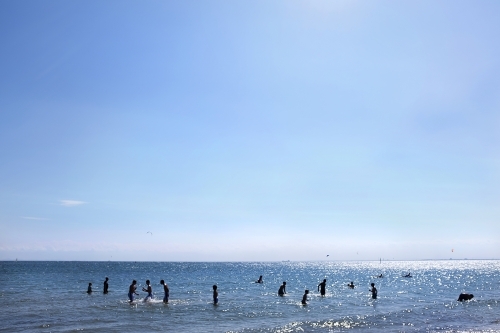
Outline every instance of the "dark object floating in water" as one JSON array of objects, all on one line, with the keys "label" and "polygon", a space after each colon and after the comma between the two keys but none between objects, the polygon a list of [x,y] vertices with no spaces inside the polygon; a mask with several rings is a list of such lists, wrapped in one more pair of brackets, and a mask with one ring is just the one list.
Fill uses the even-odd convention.
[{"label": "dark object floating in water", "polygon": [[458,300],[456,301],[461,301],[459,302],[470,300],[475,296],[472,294],[461,293],[459,296]]}]

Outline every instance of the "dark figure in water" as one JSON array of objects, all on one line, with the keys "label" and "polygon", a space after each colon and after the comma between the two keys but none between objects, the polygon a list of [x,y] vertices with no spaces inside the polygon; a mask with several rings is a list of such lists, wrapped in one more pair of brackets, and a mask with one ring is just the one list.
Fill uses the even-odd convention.
[{"label": "dark figure in water", "polygon": [[263,277],[261,274],[259,278],[256,282],[255,280],[255,283],[259,283],[259,284],[263,283]]},{"label": "dark figure in water", "polygon": [[107,277],[106,277],[104,282],[103,293],[106,294],[108,293],[108,282],[109,278]]},{"label": "dark figure in water", "polygon": [[284,296],[285,293],[286,295],[286,282],[283,282],[283,283],[280,287],[278,291],[278,295],[280,296]]},{"label": "dark figure in water", "polygon": [[309,294],[309,290],[305,290],[305,292],[302,299],[302,305],[307,305],[307,295]]},{"label": "dark figure in water", "polygon": [[129,287],[128,298],[129,296],[129,301],[131,304],[134,300],[134,295],[138,295],[138,293],[136,291],[137,286],[136,288],[137,281],[135,280],[134,279],[132,283]]},{"label": "dark figure in water", "polygon": [[383,278],[383,274],[381,274],[376,277],[378,278]]},{"label": "dark figure in water", "polygon": [[168,303],[169,295],[169,290],[168,285],[164,282],[163,278],[160,282],[161,286],[162,284],[164,289],[164,294],[163,303],[167,304]]},{"label": "dark figure in water", "polygon": [[407,273],[407,274],[402,277],[408,278],[411,278],[412,277],[410,272]]},{"label": "dark figure in water", "polygon": [[352,280],[350,284],[347,284],[347,285],[350,289],[354,289],[355,286],[353,282],[352,283]]},{"label": "dark figure in water", "polygon": [[323,282],[321,282],[318,286],[318,291],[320,291],[321,296],[325,296],[326,292],[326,279],[324,279]]},{"label": "dark figure in water", "polygon": [[92,283],[89,283],[87,291],[88,294],[91,294],[92,292]]},{"label": "dark figure in water", "polygon": [[218,296],[217,285],[213,285],[213,304],[216,305],[218,304]]},{"label": "dark figure in water", "polygon": [[471,300],[474,296],[473,294],[469,294],[461,293],[459,296],[458,300],[456,301],[461,301],[459,302]]},{"label": "dark figure in water", "polygon": [[377,299],[377,296],[378,292],[376,288],[375,289],[375,284],[373,283],[371,283],[371,287],[372,287],[370,290],[372,294],[372,299]]},{"label": "dark figure in water", "polygon": [[144,300],[145,302],[153,299],[152,288],[150,284],[150,280],[146,280],[146,282],[147,288],[142,288],[143,291],[148,293],[148,294]]}]

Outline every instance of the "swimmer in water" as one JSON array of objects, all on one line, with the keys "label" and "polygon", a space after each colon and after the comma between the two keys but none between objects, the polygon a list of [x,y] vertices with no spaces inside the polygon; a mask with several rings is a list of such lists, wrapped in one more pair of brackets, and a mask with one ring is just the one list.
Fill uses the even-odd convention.
[{"label": "swimmer in water", "polygon": [[381,274],[376,277],[378,278],[383,278],[383,274]]},{"label": "swimmer in water", "polygon": [[370,290],[372,294],[372,299],[377,299],[377,296],[378,292],[376,288],[375,289],[375,284],[373,283],[371,283],[371,287],[372,287]]},{"label": "swimmer in water", "polygon": [[160,282],[161,286],[162,284],[164,289],[164,294],[163,303],[167,304],[168,303],[169,295],[169,290],[168,285],[164,282],[163,278]]},{"label": "swimmer in water", "polygon": [[352,280],[350,284],[347,284],[347,285],[350,289],[354,289],[355,286],[353,282],[352,283]]},{"label": "swimmer in water", "polygon": [[218,296],[217,285],[213,285],[213,303],[214,305],[218,305]]},{"label": "swimmer in water", "polygon": [[323,282],[321,282],[318,286],[318,291],[320,291],[321,296],[325,296],[326,292],[326,281],[328,280],[324,279]]},{"label": "swimmer in water", "polygon": [[92,283],[89,283],[87,291],[88,294],[91,294],[92,292]]},{"label": "swimmer in water", "polygon": [[103,294],[108,294],[108,282],[109,278],[107,277],[106,276],[104,283]]},{"label": "swimmer in water", "polygon": [[259,284],[263,283],[263,277],[261,274],[259,278],[256,282],[255,280],[255,283],[259,283]]},{"label": "swimmer in water", "polygon": [[282,282],[284,283],[280,286],[278,293],[279,296],[284,296],[285,293],[286,295],[286,282]]},{"label": "swimmer in water", "polygon": [[302,305],[307,305],[307,295],[309,294],[309,290],[306,289],[303,296],[302,301]]},{"label": "swimmer in water", "polygon": [[146,280],[146,282],[147,288],[142,287],[142,291],[147,292],[148,294],[145,298],[144,300],[145,302],[150,300],[153,299],[152,290],[152,288],[150,284],[150,280]]},{"label": "swimmer in water", "polygon": [[138,295],[138,293],[136,291],[136,287],[137,281],[135,280],[134,279],[132,283],[129,287],[129,294],[128,292],[129,301],[131,304],[134,300],[134,295]]}]

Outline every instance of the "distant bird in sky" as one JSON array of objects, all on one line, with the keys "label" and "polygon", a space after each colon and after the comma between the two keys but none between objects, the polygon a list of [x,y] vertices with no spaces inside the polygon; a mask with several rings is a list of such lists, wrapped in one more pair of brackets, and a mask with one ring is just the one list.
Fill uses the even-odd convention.
[{"label": "distant bird in sky", "polygon": [[152,232],[148,231],[147,233],[150,233],[152,237]]},{"label": "distant bird in sky", "polygon": [[329,255],[326,256],[329,257]]}]

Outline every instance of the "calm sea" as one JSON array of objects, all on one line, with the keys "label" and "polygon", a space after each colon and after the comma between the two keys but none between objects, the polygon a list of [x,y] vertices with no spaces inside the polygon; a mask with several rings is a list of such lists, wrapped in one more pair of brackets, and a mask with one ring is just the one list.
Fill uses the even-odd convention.
[{"label": "calm sea", "polygon": [[[240,332],[244,333],[257,332],[500,332],[500,261],[444,261],[336,262],[253,262],[210,263],[156,262],[0,262],[0,332]],[[133,305],[127,303],[128,286],[134,278],[139,284],[140,301]],[[140,291],[146,279],[151,279],[156,301],[143,303],[146,293]],[[170,287],[170,303],[166,306],[161,302],[163,292],[159,282],[163,278]],[[327,280],[327,297],[319,297],[317,286],[325,277]],[[219,287],[219,306],[212,306],[212,287],[215,283]],[[472,301],[461,303],[456,301],[461,292],[472,293],[475,297]],[[372,300],[368,287],[373,281],[378,289],[378,300]],[[283,281],[287,281],[287,296],[277,297],[277,290]],[[302,306],[300,302],[306,288],[311,291],[307,306]],[[103,280],[109,276],[109,294],[102,295]],[[89,281],[93,283],[94,293],[88,296],[86,292]],[[259,275],[263,275],[264,284],[256,284]],[[351,280],[356,286],[355,290],[346,287]],[[412,278],[401,277],[411,271]],[[384,278],[374,278],[382,273]]]}]

